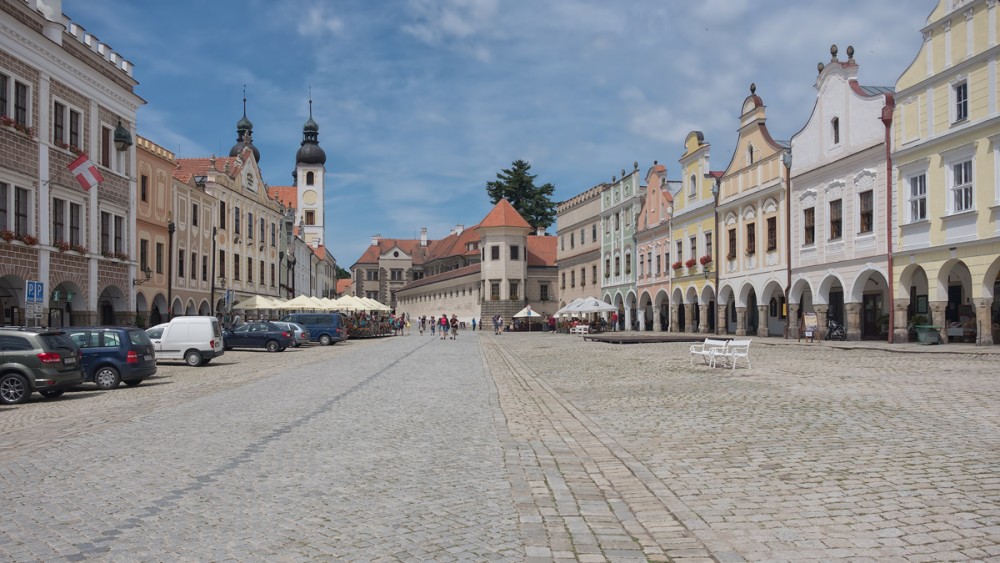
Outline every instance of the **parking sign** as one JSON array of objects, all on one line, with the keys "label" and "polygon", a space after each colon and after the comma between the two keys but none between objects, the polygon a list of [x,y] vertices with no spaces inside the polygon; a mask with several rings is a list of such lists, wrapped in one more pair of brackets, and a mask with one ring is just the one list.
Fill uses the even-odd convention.
[{"label": "parking sign", "polygon": [[25,303],[40,303],[43,301],[44,291],[44,282],[28,280],[25,285],[26,294]]}]

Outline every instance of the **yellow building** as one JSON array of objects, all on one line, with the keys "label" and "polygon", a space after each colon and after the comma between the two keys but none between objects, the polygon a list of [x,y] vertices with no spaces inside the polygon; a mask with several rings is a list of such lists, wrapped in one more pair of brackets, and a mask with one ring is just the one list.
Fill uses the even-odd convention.
[{"label": "yellow building", "polygon": [[906,341],[908,321],[939,327],[942,340],[977,342],[984,345],[996,342],[1000,311],[994,301],[1000,269],[1000,187],[997,168],[1000,164],[1000,119],[998,97],[998,5],[986,0],[940,0],[921,31],[925,39],[914,61],[897,81],[893,136],[898,237],[893,249],[896,340]]},{"label": "yellow building", "polygon": [[674,211],[671,221],[671,258],[666,261],[671,272],[670,332],[716,333],[716,286],[714,240],[716,229],[716,179],[721,173],[712,175],[709,164],[709,145],[700,131],[691,131],[685,138],[685,151],[679,160],[681,167],[681,188],[674,196]]}]

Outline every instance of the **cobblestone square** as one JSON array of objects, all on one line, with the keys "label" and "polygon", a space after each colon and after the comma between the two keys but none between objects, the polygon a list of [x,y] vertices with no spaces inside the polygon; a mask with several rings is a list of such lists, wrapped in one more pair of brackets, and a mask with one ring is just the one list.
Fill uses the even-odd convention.
[{"label": "cobblestone square", "polygon": [[332,560],[825,561],[838,559],[891,561],[988,560],[1000,557],[1000,466],[996,370],[998,356],[973,347],[943,349],[852,347],[754,340],[751,369],[691,368],[686,344],[607,345],[568,335],[461,333],[456,341],[420,336],[351,341],[331,347],[314,346],[278,353],[232,352],[202,369],[162,363],[157,377],[138,387],[101,392],[86,387],[57,399],[0,408],[1,558],[11,560]]}]

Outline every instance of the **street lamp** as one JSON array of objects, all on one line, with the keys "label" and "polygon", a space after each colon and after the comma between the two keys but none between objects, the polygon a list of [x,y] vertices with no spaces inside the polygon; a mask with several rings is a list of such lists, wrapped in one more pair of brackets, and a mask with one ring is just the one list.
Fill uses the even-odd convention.
[{"label": "street lamp", "polygon": [[118,123],[113,133],[113,141],[116,148],[119,152],[125,152],[133,144],[131,136],[128,130],[123,126],[120,117]]},{"label": "street lamp", "polygon": [[145,277],[141,279],[133,279],[132,283],[135,286],[142,285],[150,281],[151,279],[152,270],[147,266],[141,270]]}]

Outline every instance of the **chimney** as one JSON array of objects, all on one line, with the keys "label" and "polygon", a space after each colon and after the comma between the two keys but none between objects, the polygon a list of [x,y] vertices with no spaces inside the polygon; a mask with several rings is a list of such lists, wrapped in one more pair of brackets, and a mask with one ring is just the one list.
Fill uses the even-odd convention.
[{"label": "chimney", "polygon": [[538,227],[537,228],[536,235],[539,236],[545,236],[546,232],[545,233],[546,230],[544,226],[540,226]]},{"label": "chimney", "polygon": [[426,226],[421,228],[420,242],[420,246],[422,247],[426,247],[428,243],[427,234],[427,230]]},{"label": "chimney", "polygon": [[453,231],[456,235],[461,235],[464,230],[464,225],[460,224],[457,224]]},{"label": "chimney", "polygon": [[376,234],[372,236],[371,243],[372,246],[376,246],[378,245],[381,238],[381,234]]}]

